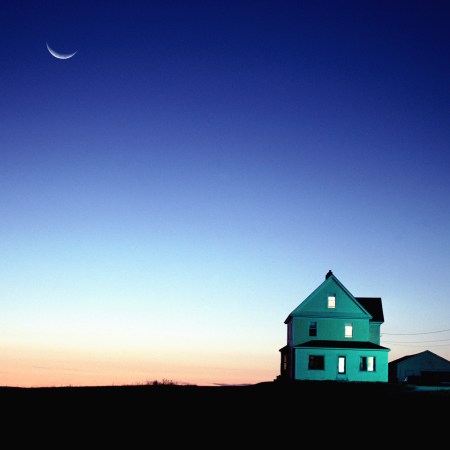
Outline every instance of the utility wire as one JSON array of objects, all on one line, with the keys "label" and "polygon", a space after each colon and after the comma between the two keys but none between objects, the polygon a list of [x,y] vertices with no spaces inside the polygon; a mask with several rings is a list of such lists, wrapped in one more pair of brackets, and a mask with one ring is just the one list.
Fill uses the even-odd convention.
[{"label": "utility wire", "polygon": [[450,341],[450,339],[442,339],[440,340],[420,341],[411,341],[407,342],[403,341],[383,341],[386,343],[402,343],[407,344],[420,343],[427,344],[425,343],[437,342]]},{"label": "utility wire", "polygon": [[381,335],[404,335],[402,336],[411,335],[420,335],[427,334],[440,333],[450,331],[450,329],[444,329],[446,330],[433,331],[417,333],[386,333],[382,332]]},{"label": "utility wire", "polygon": [[425,348],[429,348],[442,347],[446,347],[450,346],[450,343],[442,344],[434,344],[430,345],[418,344],[402,343],[398,343],[386,342],[386,344],[398,346],[418,347]]}]

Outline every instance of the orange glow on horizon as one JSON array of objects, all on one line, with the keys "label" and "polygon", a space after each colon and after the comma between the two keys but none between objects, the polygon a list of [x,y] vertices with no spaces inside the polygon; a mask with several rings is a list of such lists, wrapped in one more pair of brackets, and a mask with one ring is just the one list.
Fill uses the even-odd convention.
[{"label": "orange glow on horizon", "polygon": [[[187,360],[176,362],[176,354],[172,360],[164,360],[160,354],[157,358],[135,355],[103,355],[91,353],[84,354],[72,352],[33,350],[32,354],[23,349],[8,350],[0,349],[0,385],[14,387],[42,387],[131,385],[150,384],[155,380],[159,382],[166,380],[179,384],[186,384],[210,386],[225,384],[253,384],[265,381],[271,381],[278,375],[277,366],[273,361],[262,365],[261,357],[246,358],[242,355],[218,355],[214,360],[194,355],[189,363]],[[271,365],[275,368],[271,370],[260,368]]]}]

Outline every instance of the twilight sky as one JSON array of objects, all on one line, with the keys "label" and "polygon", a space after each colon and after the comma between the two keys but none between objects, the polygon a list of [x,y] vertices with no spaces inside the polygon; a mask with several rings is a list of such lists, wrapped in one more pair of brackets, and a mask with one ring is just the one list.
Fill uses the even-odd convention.
[{"label": "twilight sky", "polygon": [[[165,379],[202,385],[272,381],[279,373],[279,349],[286,344],[286,316],[324,281],[329,268],[354,296],[382,298],[384,311],[381,344],[391,349],[388,361],[427,349],[450,360],[450,121],[450,3],[445,1],[188,1],[5,1],[1,2],[0,27],[0,385],[37,386],[133,384]],[[58,60],[48,52],[46,44],[60,53],[78,53],[70,59]]]}]

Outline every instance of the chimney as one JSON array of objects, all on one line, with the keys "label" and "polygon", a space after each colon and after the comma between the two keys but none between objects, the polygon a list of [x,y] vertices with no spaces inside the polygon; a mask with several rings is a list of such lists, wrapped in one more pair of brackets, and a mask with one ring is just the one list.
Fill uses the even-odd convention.
[{"label": "chimney", "polygon": [[333,271],[329,270],[325,277],[325,279],[327,279],[334,274],[331,272]]}]

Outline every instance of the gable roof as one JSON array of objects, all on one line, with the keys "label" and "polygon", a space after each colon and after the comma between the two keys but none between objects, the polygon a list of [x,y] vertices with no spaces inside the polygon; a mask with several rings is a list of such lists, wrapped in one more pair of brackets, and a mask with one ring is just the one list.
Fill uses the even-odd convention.
[{"label": "gable roof", "polygon": [[303,348],[307,347],[316,348],[330,348],[341,349],[356,348],[361,349],[384,350],[390,350],[390,349],[376,344],[372,342],[368,341],[354,341],[350,340],[346,341],[324,340],[311,340],[301,344],[295,345],[295,348]]},{"label": "gable roof", "polygon": [[[372,301],[363,300],[362,302],[355,298],[351,293],[330,270],[326,275],[324,281],[304,300],[289,314],[284,323],[288,323],[291,318],[295,316],[300,316],[302,310],[309,301],[315,297],[318,292],[329,284],[334,284],[343,291],[346,296],[358,306],[362,313],[367,315],[371,321],[384,321],[382,311],[381,298],[364,297],[360,297],[360,299],[371,299]],[[370,311],[366,309],[365,304],[369,304]],[[376,320],[371,312],[375,313]]]}]

